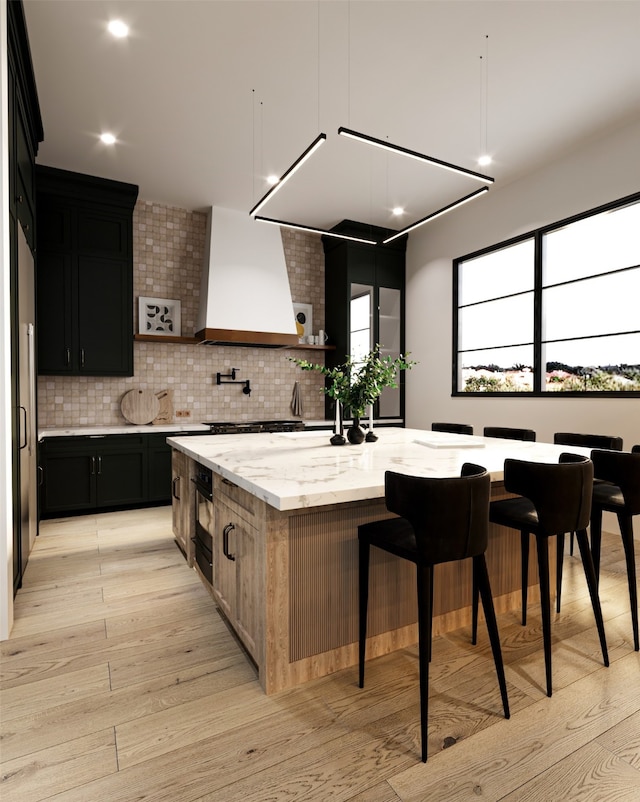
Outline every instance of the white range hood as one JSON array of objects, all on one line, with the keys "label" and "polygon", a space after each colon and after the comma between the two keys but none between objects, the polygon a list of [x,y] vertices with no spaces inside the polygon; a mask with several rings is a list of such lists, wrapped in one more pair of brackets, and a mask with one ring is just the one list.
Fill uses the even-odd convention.
[{"label": "white range hood", "polygon": [[196,328],[196,337],[205,344],[250,345],[268,347],[290,346],[298,343],[293,307],[280,229],[256,221],[247,213],[213,206],[208,216],[204,261],[200,292],[200,305]]}]

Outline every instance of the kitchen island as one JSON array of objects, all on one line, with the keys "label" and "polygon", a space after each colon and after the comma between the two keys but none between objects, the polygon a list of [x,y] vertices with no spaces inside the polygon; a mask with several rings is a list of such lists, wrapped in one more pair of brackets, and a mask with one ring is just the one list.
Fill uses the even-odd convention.
[{"label": "kitchen island", "polygon": [[[457,476],[464,461],[484,465],[492,477],[492,498],[506,497],[502,482],[504,460],[507,456],[543,462],[557,462],[562,446],[404,429],[380,429],[378,442],[332,447],[327,432],[291,432],[275,434],[169,437],[176,458],[189,462],[188,475],[193,476],[202,465],[213,474],[211,527],[212,547],[210,583],[187,550],[187,555],[258,668],[260,682],[266,693],[272,693],[357,663],[358,615],[358,557],[357,526],[389,515],[384,504],[384,472],[389,469],[421,476],[442,477]],[[372,552],[367,655],[373,657],[417,642],[415,572],[413,565],[374,548]],[[434,635],[470,622],[471,564],[467,562],[436,566],[434,594]],[[492,525],[487,560],[496,609],[500,612],[520,605],[520,539],[509,530]],[[537,568],[531,560],[529,580],[535,598]]]}]

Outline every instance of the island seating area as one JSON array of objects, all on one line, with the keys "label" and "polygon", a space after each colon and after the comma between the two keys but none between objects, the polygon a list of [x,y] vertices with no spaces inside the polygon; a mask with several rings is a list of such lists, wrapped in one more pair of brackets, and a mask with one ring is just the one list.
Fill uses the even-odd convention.
[{"label": "island seating area", "polygon": [[[170,438],[176,462],[188,461],[184,487],[200,466],[211,470],[213,478],[212,509],[206,518],[212,532],[211,578],[204,575],[193,552],[193,533],[183,531],[180,543],[189,564],[193,565],[258,669],[261,686],[268,695],[358,663],[358,525],[389,516],[384,504],[384,471],[388,467],[416,475],[455,477],[466,460],[485,466],[492,477],[492,500],[508,497],[501,481],[505,456],[543,462],[557,462],[564,446],[393,428],[381,430],[379,442],[343,447],[331,447],[327,431],[235,436]],[[378,590],[370,605],[367,655],[374,658],[417,642],[415,577],[413,565],[373,549],[370,578]],[[433,633],[437,635],[457,629],[471,622],[471,568],[467,561],[435,567]],[[504,527],[492,525],[486,558],[497,613],[520,608],[520,538]],[[537,569],[532,559],[529,569],[530,603],[539,600]],[[189,489],[182,500],[196,504],[195,492]],[[548,550],[552,576],[555,571],[555,550]],[[574,450],[588,456],[588,448]]]}]

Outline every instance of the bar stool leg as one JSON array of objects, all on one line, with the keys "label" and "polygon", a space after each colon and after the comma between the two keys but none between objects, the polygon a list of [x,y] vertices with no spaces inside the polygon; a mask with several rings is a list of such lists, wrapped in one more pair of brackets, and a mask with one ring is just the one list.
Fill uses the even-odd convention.
[{"label": "bar stool leg", "polygon": [[618,518],[625,554],[629,591],[634,642],[634,647],[635,651],[640,651],[638,620],[638,606],[636,582],[636,574],[632,517],[620,514],[619,513]]},{"label": "bar stool leg", "polygon": [[472,578],[472,630],[471,641],[472,645],[477,645],[478,616],[478,606],[479,592],[476,563],[474,559],[473,563]]},{"label": "bar stool leg", "polygon": [[364,677],[367,623],[369,572],[370,546],[369,542],[361,539],[359,541],[359,687],[364,688]]},{"label": "bar stool leg", "polygon": [[540,596],[543,632],[543,636],[547,693],[548,698],[552,696],[552,671],[551,638],[550,593],[548,551],[548,538],[536,538],[540,589]]},{"label": "bar stool leg", "polygon": [[526,626],[528,589],[528,574],[529,552],[529,533],[523,531],[521,534],[521,569],[522,601],[522,625]]},{"label": "bar stool leg", "polygon": [[586,530],[581,530],[576,533],[576,537],[580,551],[595,618],[600,640],[604,665],[609,667],[609,661],[603,621],[598,592],[597,581],[593,561]]},{"label": "bar stool leg", "polygon": [[482,603],[499,684],[502,700],[505,718],[510,719],[510,714],[503,661],[494,605],[490,585],[486,563],[485,553],[473,558],[473,569],[474,583],[477,583],[482,599]]},{"label": "bar stool leg", "polygon": [[565,539],[565,534],[557,535],[557,551],[556,555],[557,557],[556,580],[556,612],[560,614],[563,567],[563,563]]},{"label": "bar stool leg", "polygon": [[417,564],[417,571],[418,622],[419,644],[420,702],[421,730],[421,754],[422,762],[427,762],[428,737],[428,700],[429,662],[431,647],[431,627],[432,611],[431,607],[433,567]]},{"label": "bar stool leg", "polygon": [[592,508],[590,524],[591,544],[591,550],[597,586],[599,583],[600,564],[601,544],[602,520],[602,508]]}]

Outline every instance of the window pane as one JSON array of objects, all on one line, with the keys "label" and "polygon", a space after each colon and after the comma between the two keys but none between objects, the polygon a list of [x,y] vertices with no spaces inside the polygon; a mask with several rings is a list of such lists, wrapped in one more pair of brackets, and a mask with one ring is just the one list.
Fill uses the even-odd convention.
[{"label": "window pane", "polygon": [[466,350],[533,342],[533,291],[525,294],[495,301],[491,301],[468,307],[459,310],[459,350]]},{"label": "window pane", "polygon": [[461,306],[532,289],[534,284],[534,239],[525,241],[464,262],[460,263],[458,275],[459,297],[458,301]]},{"label": "window pane", "polygon": [[640,264],[640,203],[635,203],[612,211],[591,216],[545,235],[543,239],[543,286]]},{"label": "window pane", "polygon": [[495,349],[459,354],[459,363],[462,367],[458,380],[458,390],[468,392],[531,392],[533,388],[533,346],[522,346]]},{"label": "window pane", "polygon": [[627,391],[640,390],[640,334],[624,335],[594,338],[546,344],[543,349],[543,360],[546,364],[546,390],[551,391],[573,391],[580,390],[601,391],[608,390]]},{"label": "window pane", "polygon": [[640,269],[611,274],[555,287],[543,291],[543,341],[640,330]]}]

